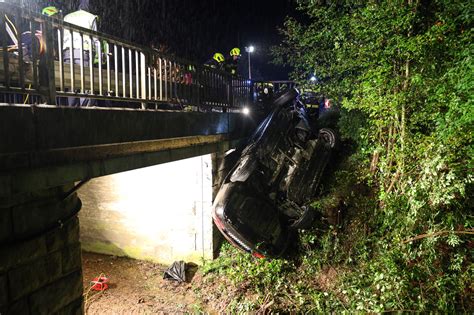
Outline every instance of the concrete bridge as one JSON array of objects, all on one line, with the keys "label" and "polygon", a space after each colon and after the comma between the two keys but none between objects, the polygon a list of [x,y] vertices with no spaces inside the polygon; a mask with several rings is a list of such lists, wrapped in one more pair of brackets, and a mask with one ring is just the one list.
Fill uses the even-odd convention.
[{"label": "concrete bridge", "polygon": [[[1,125],[0,162],[0,310],[13,313],[22,313],[28,309],[35,313],[59,310],[69,313],[61,307],[72,307],[80,311],[82,291],[78,212],[81,208],[81,201],[76,191],[86,181],[96,177],[212,153],[221,153],[233,147],[247,136],[255,125],[250,116],[234,113],[212,113],[56,107],[52,106],[33,106],[2,104],[0,108]],[[193,248],[183,236],[177,238],[183,242],[173,244],[174,255],[168,251],[165,255],[140,254],[140,247],[146,246],[165,250],[156,244],[146,244],[143,238],[132,248],[126,242],[124,246],[96,238],[97,234],[113,231],[126,236],[128,232],[107,218],[89,198],[107,198],[107,194],[102,195],[93,189],[95,195],[79,195],[88,202],[87,215],[81,219],[81,228],[92,233],[86,243],[89,249],[112,254],[121,254],[164,261],[192,256],[196,251],[209,259],[212,254],[212,225],[209,211],[214,178],[206,185],[207,199],[200,195],[194,200],[205,204],[206,210],[198,211],[198,225],[203,224],[197,233],[203,240],[198,240],[199,248]],[[172,222],[170,218],[183,213],[176,211],[181,199],[186,199],[192,192],[178,189],[175,206],[169,204],[158,212],[137,211],[140,206],[137,202],[128,208],[143,220],[154,220],[151,225],[156,233],[161,222]],[[212,164],[216,165],[216,158],[206,158],[211,164],[206,174],[202,172],[185,174],[179,187],[186,187],[186,181],[198,182],[198,189],[205,189],[201,178],[212,176]],[[138,190],[145,190],[151,183],[145,172],[134,183]],[[100,232],[93,224],[82,226],[91,217],[96,219],[102,216],[101,223],[108,223]],[[187,168],[180,165],[166,166],[177,173],[181,169],[187,170],[198,165],[186,162]],[[117,198],[133,195],[134,191],[131,186],[118,194]],[[96,184],[93,180],[88,184],[99,189],[108,185],[102,178]],[[190,222],[181,219],[177,227],[190,227]],[[160,206],[160,199],[156,197],[149,206]],[[155,179],[155,183],[170,181],[169,177]],[[160,243],[172,241],[164,237],[153,241]],[[130,217],[126,224],[134,225]],[[180,248],[189,248],[185,254]],[[194,254],[194,260],[201,255]],[[197,209],[184,209],[189,212]],[[202,234],[206,231],[206,240]],[[155,194],[160,197],[158,189]]]},{"label": "concrete bridge", "polygon": [[[255,110],[249,116],[242,113],[244,106],[253,106],[253,82],[187,61],[163,55],[150,49],[40,15],[0,2],[0,35],[2,52],[0,56],[0,156],[0,314],[33,313],[82,313],[81,238],[88,249],[164,261],[185,258],[197,261],[212,256],[212,223],[209,211],[212,200],[212,188],[217,186],[220,178],[218,164],[223,153],[245,140],[259,122],[259,116]],[[186,237],[171,238],[168,247],[149,242],[155,235],[157,242],[166,238],[169,231],[159,234],[154,232],[174,224],[186,224],[184,219],[172,224],[169,215],[189,218],[190,212],[195,219],[184,228],[198,226],[197,230]],[[86,47],[62,47],[65,31],[101,43],[95,52],[90,46],[89,55],[98,54],[99,62],[96,66],[84,59]],[[31,53],[24,49],[22,33],[41,33],[40,41],[32,40]],[[118,179],[105,180],[103,176],[144,168],[135,175],[121,175],[122,185],[110,185]],[[68,107],[68,98],[87,98],[96,106],[82,107]],[[67,63],[63,54],[67,49],[80,51],[80,63]],[[108,206],[98,207],[104,187],[115,196],[107,200]],[[17,42],[10,42],[4,25],[13,25]],[[145,238],[124,230],[127,224],[129,229],[153,231]],[[170,198],[143,199],[154,194],[171,195],[170,191],[178,192]],[[120,220],[110,208],[127,209]],[[165,172],[153,166],[169,162]],[[180,212],[175,207],[190,204],[190,208]],[[80,212],[82,233],[80,237],[78,215]],[[139,199],[127,198],[136,191]],[[149,221],[146,228],[135,224]],[[42,45],[44,51],[40,53],[37,45]],[[171,108],[180,110],[163,110],[159,108]],[[108,237],[113,240],[104,246]],[[137,200],[142,201],[139,210]],[[122,244],[124,234],[128,238]]]}]

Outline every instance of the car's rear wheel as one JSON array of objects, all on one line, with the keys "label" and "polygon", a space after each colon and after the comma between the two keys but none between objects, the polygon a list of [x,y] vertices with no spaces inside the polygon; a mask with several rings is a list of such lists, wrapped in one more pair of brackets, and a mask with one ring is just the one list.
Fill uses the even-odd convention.
[{"label": "car's rear wheel", "polygon": [[336,147],[337,142],[337,138],[336,134],[332,129],[326,128],[321,128],[319,131],[319,139],[321,139],[327,148],[328,148],[332,149]]}]

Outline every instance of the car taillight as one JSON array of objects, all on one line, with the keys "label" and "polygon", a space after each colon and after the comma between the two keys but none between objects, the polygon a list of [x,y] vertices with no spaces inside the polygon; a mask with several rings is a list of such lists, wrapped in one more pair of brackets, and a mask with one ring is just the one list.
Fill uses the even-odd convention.
[{"label": "car taillight", "polygon": [[216,225],[220,230],[224,230],[224,226],[223,224],[218,217],[214,217],[213,220],[214,218],[214,222]]},{"label": "car taillight", "polygon": [[253,253],[252,251],[252,255],[257,258],[262,259],[266,257],[264,255],[254,251]]}]

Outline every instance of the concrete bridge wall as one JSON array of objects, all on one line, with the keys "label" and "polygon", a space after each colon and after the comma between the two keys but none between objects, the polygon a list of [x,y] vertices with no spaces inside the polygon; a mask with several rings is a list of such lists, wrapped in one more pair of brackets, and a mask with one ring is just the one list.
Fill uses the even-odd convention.
[{"label": "concrete bridge wall", "polygon": [[213,249],[211,208],[212,202],[212,166],[211,155],[191,158],[102,177],[90,180],[79,192],[83,207],[79,214],[81,230],[81,243],[84,250],[100,253],[144,259],[167,264],[177,260],[191,261],[200,264],[203,259],[212,259]]}]

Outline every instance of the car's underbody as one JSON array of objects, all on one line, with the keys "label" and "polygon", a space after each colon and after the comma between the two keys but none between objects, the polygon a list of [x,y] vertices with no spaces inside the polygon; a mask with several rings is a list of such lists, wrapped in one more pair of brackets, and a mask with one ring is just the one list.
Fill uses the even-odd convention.
[{"label": "car's underbody", "polygon": [[298,99],[298,92],[292,89],[275,100],[273,109],[260,125],[243,150],[234,151],[228,158],[236,158],[235,154],[241,154],[236,163],[224,180],[213,204],[213,219],[220,231],[232,244],[258,257],[267,256],[277,256],[283,253],[287,247],[293,230],[307,226],[314,219],[314,210],[308,204],[316,191],[326,166],[336,143],[334,131],[324,128],[315,131],[308,119],[305,107]]}]

